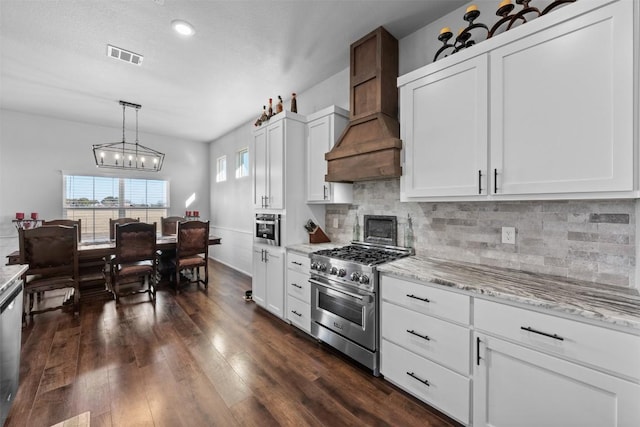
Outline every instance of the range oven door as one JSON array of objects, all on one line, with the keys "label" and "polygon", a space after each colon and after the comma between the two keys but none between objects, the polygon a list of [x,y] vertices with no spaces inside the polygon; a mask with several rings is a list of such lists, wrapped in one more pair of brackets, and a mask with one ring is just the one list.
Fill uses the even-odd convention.
[{"label": "range oven door", "polygon": [[376,328],[376,309],[375,294],[353,289],[347,289],[338,283],[332,282],[320,277],[312,276],[309,280],[311,287],[311,320],[316,323],[372,351],[377,351]]}]

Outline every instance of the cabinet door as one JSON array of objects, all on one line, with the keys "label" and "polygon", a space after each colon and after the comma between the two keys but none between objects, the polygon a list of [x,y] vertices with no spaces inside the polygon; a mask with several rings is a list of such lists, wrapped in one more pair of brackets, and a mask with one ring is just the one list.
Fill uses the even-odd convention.
[{"label": "cabinet door", "polygon": [[266,308],[275,315],[281,318],[285,318],[284,305],[284,261],[283,252],[271,250],[266,250],[265,262],[266,266]]},{"label": "cabinet door", "polygon": [[272,124],[267,127],[267,196],[266,207],[272,209],[284,209],[284,156],[285,134],[285,126],[284,119]]},{"label": "cabinet door", "polygon": [[329,184],[325,182],[325,175],[327,172],[327,163],[324,157],[325,153],[329,151],[331,144],[331,134],[332,120],[331,116],[325,116],[313,121],[308,124],[307,167],[307,200],[311,202],[325,201],[329,199]]},{"label": "cabinet door", "polygon": [[401,179],[401,195],[403,200],[417,200],[430,197],[475,196],[487,194],[486,176],[487,160],[487,102],[487,55],[482,55],[431,74],[401,87],[401,137],[404,142],[404,173]]},{"label": "cabinet door", "polygon": [[497,184],[490,187],[494,194],[543,194],[633,190],[633,1],[621,1],[598,9],[491,51],[491,176],[497,172]]},{"label": "cabinet door", "polygon": [[263,208],[267,191],[267,135],[266,128],[256,131],[253,135],[253,154],[254,158],[253,163],[253,203],[255,208]]},{"label": "cabinet door", "polygon": [[266,307],[266,271],[265,254],[264,249],[256,248],[254,246],[253,251],[252,280],[252,297],[256,304],[262,307]]},{"label": "cabinet door", "polygon": [[480,358],[474,366],[473,388],[474,426],[510,427],[525,426],[537,427],[542,426],[619,427],[640,425],[640,385],[498,339],[481,334],[476,334],[479,344]]}]

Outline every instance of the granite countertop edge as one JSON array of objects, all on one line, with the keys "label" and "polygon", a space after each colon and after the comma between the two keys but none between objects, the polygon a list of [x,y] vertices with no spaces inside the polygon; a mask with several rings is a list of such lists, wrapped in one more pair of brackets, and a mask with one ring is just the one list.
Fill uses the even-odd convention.
[{"label": "granite countertop edge", "polygon": [[640,333],[640,294],[637,289],[590,283],[553,276],[501,268],[415,256],[411,256],[377,266],[380,272],[402,278],[406,278],[474,293],[480,296],[486,296],[523,304],[628,328],[635,329],[634,333]]},{"label": "granite countertop edge", "polygon": [[9,266],[0,266],[0,292],[4,291],[4,288],[10,283],[21,276],[29,267],[26,265],[11,265]]}]

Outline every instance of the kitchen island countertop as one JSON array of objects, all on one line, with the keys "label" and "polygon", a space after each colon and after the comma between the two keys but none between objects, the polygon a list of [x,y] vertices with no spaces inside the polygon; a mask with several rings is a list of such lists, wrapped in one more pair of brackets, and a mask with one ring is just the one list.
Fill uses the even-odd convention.
[{"label": "kitchen island countertop", "polygon": [[640,294],[637,289],[606,285],[570,279],[561,277],[461,262],[448,261],[439,259],[411,256],[378,266],[380,272],[398,277],[431,283],[477,294],[537,307],[597,321],[604,322],[623,327],[635,329],[634,333],[640,333]]},{"label": "kitchen island countertop", "polygon": [[0,294],[8,284],[12,282],[19,277],[27,270],[28,266],[24,265],[12,265],[8,266],[0,266]]}]

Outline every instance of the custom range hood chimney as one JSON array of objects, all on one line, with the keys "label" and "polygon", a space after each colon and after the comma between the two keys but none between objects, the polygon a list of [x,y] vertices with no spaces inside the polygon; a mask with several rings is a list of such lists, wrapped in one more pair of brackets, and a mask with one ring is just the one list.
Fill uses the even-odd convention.
[{"label": "custom range hood chimney", "polygon": [[402,144],[399,138],[397,77],[398,77],[398,41],[381,26],[375,30],[352,44],[350,48],[350,122],[331,151],[325,154],[328,172],[325,176],[326,182],[353,182],[401,176],[400,153]]}]

